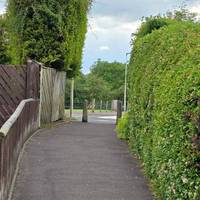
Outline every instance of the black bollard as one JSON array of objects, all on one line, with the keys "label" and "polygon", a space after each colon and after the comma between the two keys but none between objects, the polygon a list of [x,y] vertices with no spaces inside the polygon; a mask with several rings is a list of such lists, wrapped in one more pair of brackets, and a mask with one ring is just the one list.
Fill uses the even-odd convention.
[{"label": "black bollard", "polygon": [[86,100],[84,101],[83,112],[82,121],[83,123],[87,123],[88,121],[88,101]]}]

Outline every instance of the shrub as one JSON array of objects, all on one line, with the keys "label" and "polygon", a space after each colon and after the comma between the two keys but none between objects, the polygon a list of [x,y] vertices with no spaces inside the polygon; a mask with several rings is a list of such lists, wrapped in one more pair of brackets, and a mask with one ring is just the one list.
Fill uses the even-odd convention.
[{"label": "shrub", "polygon": [[121,119],[119,119],[117,127],[117,137],[122,140],[128,140],[129,136],[128,137],[129,129],[129,124],[128,126],[129,120],[128,120],[129,118],[128,113],[125,113]]},{"label": "shrub", "polygon": [[158,29],[154,29],[151,33],[141,36],[140,32],[134,41],[129,70],[129,100],[130,110],[127,124],[130,124],[129,133],[129,139],[131,148],[136,152],[143,162],[145,171],[150,178],[154,186],[157,196],[164,200],[170,199],[177,200],[200,200],[200,171],[199,167],[200,157],[199,147],[200,139],[200,44],[200,24],[187,21],[178,21],[170,19],[170,23],[167,26],[163,26]]}]

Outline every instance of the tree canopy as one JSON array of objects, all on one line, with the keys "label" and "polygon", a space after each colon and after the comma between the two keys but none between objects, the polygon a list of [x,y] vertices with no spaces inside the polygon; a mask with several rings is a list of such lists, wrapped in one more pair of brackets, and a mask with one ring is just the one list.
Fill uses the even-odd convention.
[{"label": "tree canopy", "polygon": [[84,44],[85,36],[87,29],[87,13],[92,0],[44,0],[46,1],[38,0],[9,0],[7,10],[7,28],[9,35],[9,53],[13,64],[17,64],[26,62],[27,58],[33,59],[43,63],[47,66],[55,68],[59,70],[64,70],[68,72],[68,77],[73,77],[78,73],[81,65],[82,51]]},{"label": "tree canopy", "polygon": [[125,69],[125,64],[117,62],[110,62],[98,60],[98,61],[94,63],[94,64],[91,68],[91,74],[95,75],[98,77],[100,77],[109,84],[110,88],[110,95],[112,99],[116,99],[123,100],[124,91],[124,87]]},{"label": "tree canopy", "polygon": [[[75,78],[75,104],[81,105],[84,101],[86,99],[90,101],[90,102],[94,99],[98,102],[102,101],[106,102],[107,101],[111,101],[115,99],[119,99],[123,101],[124,89],[125,64],[124,64],[117,62],[110,62],[98,60],[91,68],[91,72],[89,74],[85,75],[81,73],[78,77]],[[67,83],[66,102],[69,106],[70,90],[70,81],[68,79]]]}]

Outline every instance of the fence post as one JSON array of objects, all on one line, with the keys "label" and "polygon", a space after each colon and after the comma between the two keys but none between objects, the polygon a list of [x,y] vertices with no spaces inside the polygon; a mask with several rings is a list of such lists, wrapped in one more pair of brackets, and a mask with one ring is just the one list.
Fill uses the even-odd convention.
[{"label": "fence post", "polygon": [[87,123],[88,121],[88,101],[86,100],[84,101],[83,112],[82,121],[83,123]]},{"label": "fence post", "polygon": [[116,123],[117,125],[119,120],[122,116],[122,102],[118,100],[117,103],[117,119]]},{"label": "fence post", "polygon": [[27,99],[31,97],[32,97],[31,91],[32,93],[31,88],[32,90],[31,82],[32,84],[31,79],[31,68],[32,62],[33,61],[29,60],[27,62],[27,66],[26,70],[27,68],[26,75],[26,97]]},{"label": "fence post", "polygon": [[30,60],[28,60],[27,63],[26,81],[26,96],[27,100],[29,98],[39,99],[40,98],[39,94],[40,96],[40,65]]}]

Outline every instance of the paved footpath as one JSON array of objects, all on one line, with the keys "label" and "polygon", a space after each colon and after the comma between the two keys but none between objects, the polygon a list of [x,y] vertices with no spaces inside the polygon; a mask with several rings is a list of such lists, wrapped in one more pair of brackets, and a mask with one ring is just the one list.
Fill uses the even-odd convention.
[{"label": "paved footpath", "polygon": [[115,126],[111,124],[98,124],[93,123],[83,124],[79,122],[66,124],[47,130],[43,130],[34,136],[27,145],[20,165],[19,173],[17,178],[13,195],[13,200],[151,200],[153,199],[147,185],[147,183],[140,170],[139,162],[131,156],[125,143],[117,140],[114,130]]}]

